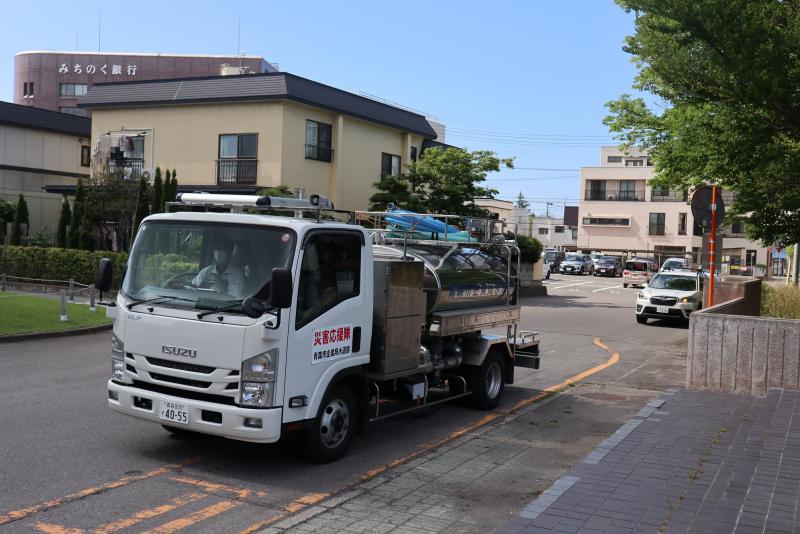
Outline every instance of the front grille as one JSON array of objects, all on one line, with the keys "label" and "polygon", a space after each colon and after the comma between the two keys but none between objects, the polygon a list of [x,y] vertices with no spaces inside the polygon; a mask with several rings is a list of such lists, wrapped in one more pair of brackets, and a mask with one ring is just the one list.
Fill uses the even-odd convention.
[{"label": "front grille", "polygon": [[138,380],[134,380],[132,386],[141,389],[177,397],[204,401],[228,405],[236,405],[234,397],[197,392],[174,388],[167,386],[149,383]]},{"label": "front grille", "polygon": [[166,375],[163,375],[158,373],[150,372],[150,376],[155,380],[174,383],[198,388],[208,388],[211,384],[211,382],[201,381]]},{"label": "front grille", "polygon": [[152,365],[162,367],[186,371],[204,374],[211,374],[217,369],[213,367],[174,361],[151,357],[146,357],[147,362]]},{"label": "front grille", "polygon": [[673,297],[651,297],[650,302],[652,304],[659,305],[674,306],[677,302],[677,298]]}]

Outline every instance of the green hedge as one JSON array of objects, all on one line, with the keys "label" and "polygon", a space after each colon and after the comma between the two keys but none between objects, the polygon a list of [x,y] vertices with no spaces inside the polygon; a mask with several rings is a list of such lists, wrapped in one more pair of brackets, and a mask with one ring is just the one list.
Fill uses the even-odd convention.
[{"label": "green hedge", "polygon": [[56,280],[68,280],[72,278],[77,282],[83,284],[95,284],[97,280],[98,264],[100,258],[107,257],[113,261],[113,275],[112,288],[119,288],[121,283],[128,254],[105,251],[89,251],[73,249],[11,246],[0,246],[0,272],[12,276]]}]

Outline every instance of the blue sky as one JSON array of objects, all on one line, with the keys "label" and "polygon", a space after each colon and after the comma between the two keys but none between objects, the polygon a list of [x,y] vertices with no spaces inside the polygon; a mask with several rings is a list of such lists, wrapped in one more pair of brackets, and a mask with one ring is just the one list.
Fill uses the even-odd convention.
[{"label": "blue sky", "polygon": [[514,199],[521,190],[537,214],[545,212],[547,201],[555,204],[548,209],[559,213],[563,204],[577,205],[579,167],[599,164],[599,145],[613,142],[601,121],[606,112],[604,103],[629,89],[636,70],[621,48],[624,37],[633,32],[633,19],[610,0],[541,0],[484,2],[474,1],[320,1],[288,2],[229,0],[225,2],[175,1],[102,2],[85,0],[78,3],[44,1],[6,4],[3,8],[3,31],[0,35],[0,100],[12,101],[13,55],[19,51],[35,49],[75,50],[77,31],[80,50],[98,50],[98,16],[102,7],[101,49],[107,51],[231,54],[237,53],[237,18],[241,18],[241,51],[279,63],[280,69],[351,91],[362,91],[437,116],[448,126],[447,143],[469,148],[495,150],[500,156],[515,156],[517,169],[494,175],[489,184],[500,190],[499,198]]}]

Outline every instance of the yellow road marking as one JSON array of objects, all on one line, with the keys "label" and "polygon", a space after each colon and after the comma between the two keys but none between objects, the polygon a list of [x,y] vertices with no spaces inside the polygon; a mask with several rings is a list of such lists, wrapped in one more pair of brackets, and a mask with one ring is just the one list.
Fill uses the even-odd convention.
[{"label": "yellow road marking", "polygon": [[330,494],[326,493],[310,493],[292,501],[285,508],[285,510],[291,513],[298,511],[306,506],[315,504],[325,499]]},{"label": "yellow road marking", "polygon": [[[254,494],[253,490],[245,488],[239,488],[219,483],[215,483],[184,476],[172,476],[170,480],[199,487],[210,493],[217,492],[225,492],[234,494],[241,499],[245,499]],[[267,495],[267,492],[261,491],[256,491],[254,495],[262,497]]]},{"label": "yellow road marking", "polygon": [[67,528],[60,525],[57,525],[39,522],[33,527],[42,532],[48,534],[83,534],[83,530],[75,528]]},{"label": "yellow road marking", "polygon": [[252,534],[284,518],[289,514],[285,513],[280,513],[264,520],[257,522],[250,526],[239,532],[239,534]]},{"label": "yellow road marking", "polygon": [[151,509],[139,511],[131,517],[102,525],[94,530],[94,534],[107,534],[130,527],[144,520],[150,519],[167,513],[187,504],[197,501],[206,497],[206,494],[190,493],[173,499],[166,504]]},{"label": "yellow road marking", "polygon": [[62,497],[49,500],[27,508],[11,511],[0,516],[0,526],[29,516],[36,513],[54,508],[67,503],[93,495],[106,491],[124,486],[132,482],[152,478],[170,472],[181,469],[183,467],[200,461],[201,457],[194,457],[175,464],[166,465],[150,471],[136,475],[131,475],[97,486],[88,488]]},{"label": "yellow road marking", "polygon": [[146,532],[145,534],[170,534],[191,526],[199,522],[210,518],[242,505],[241,502],[225,500],[203,509],[199,510],[181,518],[163,524],[153,529]]}]

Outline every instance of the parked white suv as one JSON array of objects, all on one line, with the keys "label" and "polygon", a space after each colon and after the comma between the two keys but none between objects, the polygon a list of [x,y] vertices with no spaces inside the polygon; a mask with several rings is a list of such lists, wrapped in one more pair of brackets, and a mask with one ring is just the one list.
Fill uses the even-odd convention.
[{"label": "parked white suv", "polygon": [[702,308],[704,275],[689,271],[670,271],[659,273],[638,293],[635,310],[637,323],[645,324],[649,318],[660,319],[675,319],[688,321],[691,313]]},{"label": "parked white suv", "polygon": [[689,264],[687,259],[678,257],[675,257],[665,260],[659,272],[678,270],[684,270],[689,268]]}]

